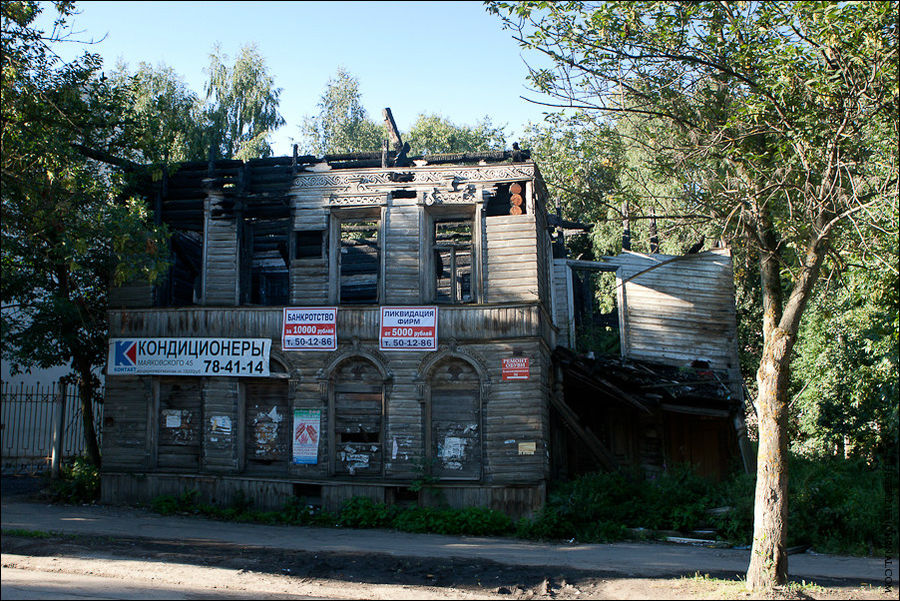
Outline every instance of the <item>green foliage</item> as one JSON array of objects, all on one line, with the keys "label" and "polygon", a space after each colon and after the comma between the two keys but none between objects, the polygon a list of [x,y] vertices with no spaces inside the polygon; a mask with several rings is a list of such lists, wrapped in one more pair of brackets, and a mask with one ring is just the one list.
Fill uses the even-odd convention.
[{"label": "green foliage", "polygon": [[145,164],[205,160],[208,155],[205,107],[197,95],[172,68],[165,65],[153,66],[141,61],[132,75],[124,63],[118,64],[111,77],[114,84],[124,90],[128,118],[133,122],[135,153],[133,160]]},{"label": "green foliage", "polygon": [[50,496],[56,502],[75,504],[92,503],[100,499],[100,475],[97,467],[84,458],[76,457],[71,463],[61,466],[59,479],[53,480],[50,487]]},{"label": "green foliage", "polygon": [[229,58],[221,54],[220,48],[216,46],[210,56],[209,75],[206,91],[206,97],[212,101],[206,112],[209,123],[207,129],[210,143],[217,153],[216,158],[227,158],[245,160],[271,156],[269,136],[285,122],[278,111],[281,89],[274,86],[274,79],[269,72],[264,59],[254,45],[244,45],[230,67],[226,62]]},{"label": "green foliage", "polygon": [[[127,125],[122,91],[98,73],[100,58],[89,53],[69,63],[62,63],[54,49],[73,9],[72,3],[53,4],[59,15],[52,35],[35,29],[32,22],[43,7],[37,3],[2,2],[1,92],[2,96],[2,222],[0,226],[0,300],[2,304],[2,357],[14,370],[70,364],[78,381],[83,414],[90,417],[90,402],[97,394],[99,383],[94,371],[106,362],[108,285],[142,277],[152,282],[166,270],[168,260],[159,250],[165,248],[166,230],[153,225],[143,203],[128,196],[129,171],[102,164],[88,157],[127,156],[132,147],[131,129]],[[90,427],[84,428],[88,453],[93,463],[100,463],[99,449]],[[116,167],[133,167],[127,160],[110,159]]]},{"label": "green foliage", "polygon": [[317,106],[319,110],[318,115],[305,117],[301,126],[302,146],[305,152],[320,156],[326,154],[372,151],[380,151],[382,142],[386,136],[383,126],[370,119],[367,112],[362,106],[358,79],[341,67],[328,82]]},{"label": "green foliage", "polygon": [[898,368],[898,275],[886,270],[879,272],[863,267],[851,267],[844,275],[841,285],[832,285],[818,295],[803,326],[801,339],[792,368],[795,394],[793,404],[794,451],[811,457],[842,456],[864,458],[871,462],[882,456],[896,455],[898,444],[898,398],[900,394]]},{"label": "green foliage", "polygon": [[410,144],[411,149],[410,153],[416,155],[423,154],[457,153],[502,150],[506,145],[504,127],[495,127],[487,116],[480,122],[473,126],[457,125],[438,115],[420,114],[403,139]]},{"label": "green foliage", "polygon": [[382,503],[376,503],[367,497],[353,497],[343,504],[337,524],[344,527],[359,528],[391,528],[399,510],[396,506],[389,506]]},{"label": "green foliage", "polygon": [[897,470],[886,466],[874,469],[861,460],[846,461],[839,459],[818,460],[814,461],[798,458],[791,462],[789,517],[789,544],[811,544],[816,551],[827,553],[848,553],[858,555],[874,554],[882,556],[886,553],[896,552],[898,541],[896,521],[891,528],[890,520],[884,520],[888,511],[894,516],[898,515],[898,499],[896,493],[888,500],[886,493],[888,478],[893,480],[890,490],[897,491]]}]

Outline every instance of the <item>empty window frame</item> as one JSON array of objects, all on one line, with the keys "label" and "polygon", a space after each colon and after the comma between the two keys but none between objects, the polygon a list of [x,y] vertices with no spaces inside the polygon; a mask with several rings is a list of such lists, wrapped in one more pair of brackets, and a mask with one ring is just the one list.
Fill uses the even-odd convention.
[{"label": "empty window frame", "polygon": [[326,237],[325,230],[311,230],[307,231],[294,231],[294,244],[295,250],[294,259],[301,260],[320,260],[324,258],[326,254]]},{"label": "empty window frame", "polygon": [[247,300],[252,304],[274,306],[288,304],[289,294],[289,274],[288,270],[289,256],[288,238],[290,225],[289,220],[278,219],[276,220],[258,220],[247,222],[244,230],[245,239],[244,246],[249,264],[249,287]]},{"label": "empty window frame", "polygon": [[472,217],[456,217],[452,218],[435,218],[432,231],[434,271],[434,302],[454,304],[474,302],[473,277],[474,250],[473,237],[474,228]]},{"label": "empty window frame", "polygon": [[376,217],[341,219],[338,225],[339,237],[339,256],[338,260],[339,282],[339,304],[375,304],[379,301],[378,286],[380,267],[380,249],[379,238],[380,220]]}]

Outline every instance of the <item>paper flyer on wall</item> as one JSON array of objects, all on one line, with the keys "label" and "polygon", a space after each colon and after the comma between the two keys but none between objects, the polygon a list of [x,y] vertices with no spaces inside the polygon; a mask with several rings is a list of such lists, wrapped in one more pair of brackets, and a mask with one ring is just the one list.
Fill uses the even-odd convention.
[{"label": "paper flyer on wall", "polygon": [[304,410],[296,409],[294,413],[293,442],[292,456],[294,464],[317,464],[318,448],[320,436],[321,410],[316,409],[310,410]]}]

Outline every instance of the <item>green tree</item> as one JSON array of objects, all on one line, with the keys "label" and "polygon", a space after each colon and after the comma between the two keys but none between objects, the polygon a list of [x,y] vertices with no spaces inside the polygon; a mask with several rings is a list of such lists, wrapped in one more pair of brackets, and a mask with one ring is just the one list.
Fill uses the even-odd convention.
[{"label": "green tree", "polygon": [[209,75],[206,91],[207,99],[210,103],[207,110],[209,145],[216,153],[216,158],[228,158],[244,160],[271,156],[269,136],[285,123],[278,110],[282,88],[274,88],[274,79],[269,73],[264,59],[253,44],[244,46],[231,67],[227,65],[228,57],[223,55],[217,44],[210,56]]},{"label": "green tree", "polygon": [[802,317],[823,269],[838,263],[830,260],[861,248],[866,256],[873,254],[867,242],[878,228],[897,234],[897,224],[884,206],[897,202],[898,79],[897,74],[897,7],[890,3],[771,2],[761,3],[677,2],[581,3],[490,3],[525,48],[539,52],[550,66],[531,68],[530,79],[536,90],[550,97],[549,105],[599,112],[612,121],[627,120],[632,132],[653,150],[657,172],[678,178],[689,194],[688,202],[719,225],[721,236],[757,255],[763,308],[763,352],[757,372],[759,447],[753,546],[747,579],[749,587],[759,589],[786,582],[787,475],[789,368]]},{"label": "green tree", "polygon": [[[36,2],[2,2],[2,87],[2,161],[2,224],[0,228],[0,249],[3,358],[14,370],[33,366],[48,367],[69,363],[79,392],[88,458],[99,467],[100,454],[93,426],[92,401],[100,396],[95,369],[105,364],[107,351],[107,291],[110,284],[139,276],[153,280],[166,266],[157,249],[165,248],[163,232],[151,228],[144,203],[120,194],[126,182],[122,171],[109,164],[100,164],[87,156],[110,157],[128,143],[128,130],[123,128],[122,96],[105,79],[98,77],[99,56],[89,54],[63,64],[52,47],[75,9],[71,2],[55,2],[52,8],[58,12],[55,34],[47,34],[32,26],[42,7]],[[128,161],[111,159],[114,164],[132,166]]]},{"label": "green tree", "polygon": [[317,155],[334,154],[354,152],[381,151],[382,140],[386,137],[384,126],[370,119],[367,112],[361,104],[361,96],[358,79],[341,66],[332,78],[330,78],[317,106],[319,110],[317,115],[304,117],[301,127],[302,146],[305,152]]},{"label": "green tree", "polygon": [[111,77],[114,84],[124,90],[127,114],[134,132],[134,145],[138,150],[133,160],[143,163],[181,162],[206,159],[208,151],[204,146],[206,140],[204,107],[199,98],[172,68],[164,65],[154,66],[141,61],[132,75],[125,64],[119,64]]},{"label": "green tree", "polygon": [[438,115],[420,114],[404,138],[410,145],[412,154],[429,154],[474,152],[504,149],[506,144],[504,128],[494,126],[487,116],[473,126],[458,125]]}]

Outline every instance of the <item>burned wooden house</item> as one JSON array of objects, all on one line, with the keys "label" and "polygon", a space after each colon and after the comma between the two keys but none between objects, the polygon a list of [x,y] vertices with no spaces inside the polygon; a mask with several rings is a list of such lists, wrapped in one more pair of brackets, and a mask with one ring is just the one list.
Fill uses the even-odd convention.
[{"label": "burned wooden house", "polygon": [[[168,278],[158,287],[139,282],[115,289],[111,296],[109,361],[103,429],[102,499],[107,502],[137,501],[196,488],[205,499],[227,502],[238,490],[261,506],[279,506],[291,496],[316,499],[332,510],[354,495],[389,502],[416,500],[409,485],[428,476],[453,506],[483,505],[522,515],[542,506],[549,478],[588,464],[601,468],[629,463],[663,464],[667,447],[650,448],[640,440],[674,435],[666,426],[666,414],[695,416],[706,405],[711,419],[731,419],[739,396],[728,252],[698,255],[693,263],[631,253],[599,267],[618,271],[624,358],[666,358],[671,365],[706,359],[711,373],[721,374],[729,394],[671,410],[646,395],[616,394],[582,357],[564,350],[573,338],[573,275],[580,265],[553,255],[547,191],[527,151],[513,151],[411,158],[380,153],[183,164],[159,182],[153,196],[156,218],[170,227],[172,265]],[[660,276],[680,267],[711,274],[721,292],[665,290],[677,301],[670,310],[641,305]],[[703,296],[710,304],[695,308],[698,331],[686,348],[669,352],[687,324],[675,313]],[[685,429],[684,444],[691,445],[695,433]],[[654,334],[655,325],[674,330]]]}]

